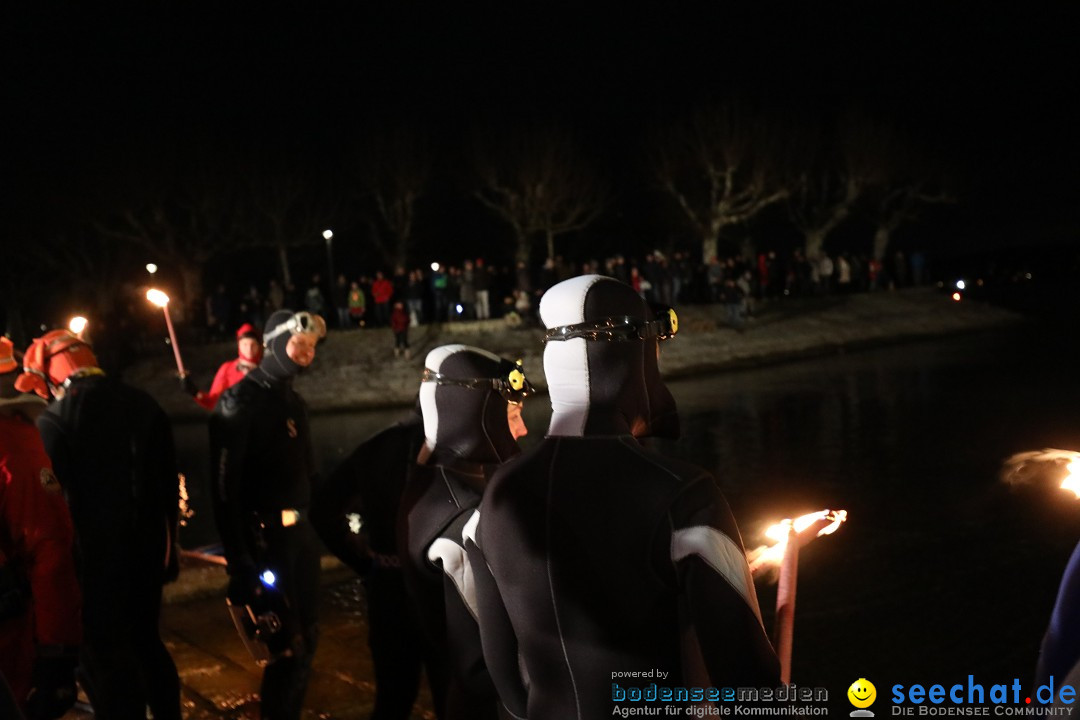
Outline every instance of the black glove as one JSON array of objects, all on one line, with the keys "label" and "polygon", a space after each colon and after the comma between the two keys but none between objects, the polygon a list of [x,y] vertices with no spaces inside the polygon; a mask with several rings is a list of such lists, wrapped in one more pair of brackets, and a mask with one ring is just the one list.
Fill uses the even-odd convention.
[{"label": "black glove", "polygon": [[74,656],[64,655],[53,657],[38,657],[35,661],[32,672],[32,686],[26,700],[25,709],[27,720],[54,720],[61,717],[74,706],[77,695],[74,673],[77,661]]},{"label": "black glove", "polygon": [[251,564],[241,564],[235,567],[231,566],[227,569],[229,573],[229,583],[227,593],[228,600],[234,605],[249,605],[254,603],[262,592],[262,587],[255,567]]},{"label": "black glove", "polygon": [[185,392],[193,397],[198,394],[199,391],[189,373],[185,373],[179,376],[181,387]]}]

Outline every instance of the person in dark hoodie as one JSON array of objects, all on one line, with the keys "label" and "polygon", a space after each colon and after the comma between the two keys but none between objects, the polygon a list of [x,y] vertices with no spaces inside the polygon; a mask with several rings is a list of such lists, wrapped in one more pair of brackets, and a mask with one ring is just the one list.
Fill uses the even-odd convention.
[{"label": "person in dark hoodie", "polygon": [[16,389],[55,399],[36,421],[44,445],[68,503],[75,532],[78,575],[83,595],[84,642],[80,651],[80,679],[98,718],[143,718],[148,705],[156,719],[168,720],[181,718],[179,682],[175,665],[160,636],[159,619],[163,584],[176,577],[179,569],[175,549],[177,529],[179,488],[171,428],[163,409],[147,394],[104,374],[88,344],[68,330],[52,330],[34,341],[23,358],[24,372],[16,382]]},{"label": "person in dark hoodie", "polygon": [[263,335],[265,352],[259,366],[223,393],[210,419],[212,485],[215,517],[228,565],[228,600],[232,608],[246,608],[258,616],[272,607],[281,628],[270,634],[273,639],[261,687],[261,717],[265,720],[300,717],[317,639],[317,600],[320,549],[317,536],[306,519],[316,470],[306,404],[291,386],[294,377],[313,362],[317,342],[327,334],[324,320],[318,315],[281,309],[270,316]]},{"label": "person in dark hoodie", "polygon": [[532,720],[578,720],[610,717],[624,690],[611,680],[614,670],[654,669],[668,674],[658,684],[670,687],[777,687],[780,665],[765,633],[738,528],[714,479],[704,470],[644,449],[641,438],[678,436],[675,402],[659,376],[659,341],[674,335],[679,327],[673,310],[654,315],[631,287],[610,278],[586,274],[555,285],[542,298],[540,312],[547,329],[544,361],[553,414],[547,437],[528,453],[497,470],[485,491],[480,513],[465,540],[474,576],[484,657],[501,699],[509,713]]},{"label": "person in dark hoodie", "polygon": [[524,434],[524,426],[507,405],[519,405],[531,389],[521,365],[476,348],[458,344],[435,348],[427,355],[420,396],[426,440],[406,482],[398,515],[397,532],[403,577],[436,668],[447,678],[444,702],[435,710],[443,720],[496,718],[498,701],[484,665],[463,533],[478,504],[492,468],[520,453],[515,439]]}]

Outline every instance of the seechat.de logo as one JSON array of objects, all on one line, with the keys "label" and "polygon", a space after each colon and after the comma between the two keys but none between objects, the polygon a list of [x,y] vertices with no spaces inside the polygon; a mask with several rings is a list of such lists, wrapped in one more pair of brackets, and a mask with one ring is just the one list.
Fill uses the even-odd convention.
[{"label": "seechat.de logo", "polygon": [[849,702],[857,709],[850,713],[850,717],[874,717],[874,713],[866,708],[870,707],[876,699],[876,688],[871,682],[864,678],[859,678],[848,688],[847,695]]}]

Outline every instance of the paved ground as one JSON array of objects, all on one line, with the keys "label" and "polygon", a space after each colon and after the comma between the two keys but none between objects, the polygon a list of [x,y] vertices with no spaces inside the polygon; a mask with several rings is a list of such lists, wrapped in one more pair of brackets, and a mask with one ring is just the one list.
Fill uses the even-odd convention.
[{"label": "paved ground", "polygon": [[[227,613],[223,596],[216,595],[182,602],[168,602],[163,607],[162,635],[177,665],[182,685],[184,718],[194,720],[258,718],[258,690],[261,673],[241,644]],[[357,720],[369,718],[374,698],[372,665],[368,651],[366,610],[359,581],[347,570],[330,570],[324,577],[321,608],[320,643],[316,656],[304,714],[305,720]],[[422,686],[420,699],[414,709],[412,720],[434,720],[427,688]],[[65,720],[87,720],[93,714],[75,710],[65,716]]]}]

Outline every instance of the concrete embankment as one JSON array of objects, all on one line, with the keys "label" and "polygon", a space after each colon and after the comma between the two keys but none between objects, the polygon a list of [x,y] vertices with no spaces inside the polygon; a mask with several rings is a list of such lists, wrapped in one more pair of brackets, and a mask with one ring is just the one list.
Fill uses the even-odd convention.
[{"label": "concrete embankment", "polygon": [[[940,290],[924,288],[903,291],[761,302],[742,333],[727,327],[722,306],[688,306],[679,308],[680,328],[678,338],[663,345],[661,364],[664,375],[670,377],[748,367],[876,345],[939,337],[1019,323],[1020,316],[994,306],[968,301],[954,302]],[[478,346],[508,357],[523,358],[529,379],[539,388],[546,388],[542,362],[542,330],[538,327],[511,327],[502,319],[420,326],[411,329],[412,359],[394,358],[392,333],[387,329],[332,331],[319,348],[315,365],[295,383],[314,413],[409,405],[416,394],[426,352],[442,344],[461,343]],[[154,395],[175,419],[196,418],[201,412],[179,388],[170,351],[163,345],[159,356],[144,361],[129,370],[125,377]],[[200,386],[207,387],[219,363],[235,355],[233,343],[219,343],[184,348],[185,362]]]}]

